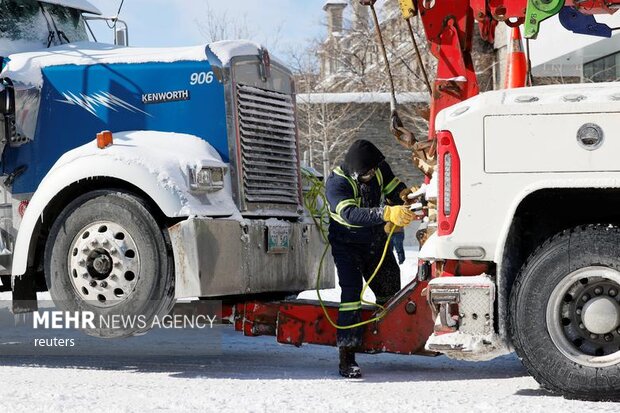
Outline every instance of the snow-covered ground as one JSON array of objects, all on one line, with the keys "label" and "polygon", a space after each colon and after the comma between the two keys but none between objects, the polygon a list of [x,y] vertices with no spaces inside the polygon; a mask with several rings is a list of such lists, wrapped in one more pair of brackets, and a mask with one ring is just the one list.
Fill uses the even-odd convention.
[{"label": "snow-covered ground", "polygon": [[[146,358],[124,362],[116,359],[107,362],[86,357],[28,359],[14,358],[0,358],[0,412],[116,412],[185,411],[326,412],[350,412],[354,411],[383,412],[407,411],[414,412],[545,412],[618,412],[618,404],[571,401],[544,392],[526,372],[516,357],[506,356],[490,362],[474,363],[452,361],[444,357],[430,358],[389,355],[358,356],[365,376],[358,380],[344,380],[336,374],[336,349],[317,346],[305,346],[300,349],[276,344],[272,337],[246,338],[227,327],[221,327],[223,331],[223,355],[195,358]],[[184,346],[180,337],[177,346]]]},{"label": "snow-covered ground", "polygon": [[[245,411],[268,412],[282,411],[343,412],[361,411],[376,412],[408,411],[417,412],[559,412],[618,412],[618,404],[570,401],[547,393],[530,377],[514,355],[479,363],[453,361],[443,357],[432,358],[389,355],[360,355],[359,360],[365,376],[358,380],[343,380],[336,371],[337,356],[335,348],[316,346],[293,347],[277,344],[272,337],[246,338],[228,326],[219,326],[222,349],[218,355],[124,358],[95,358],[96,354],[70,357],[0,357],[0,412],[83,412],[218,411]],[[178,354],[189,345],[200,345],[200,334],[179,333],[178,339],[158,342],[162,354]],[[415,251],[409,251],[402,278],[411,277],[415,269]],[[337,299],[338,291],[326,291],[324,296]],[[303,293],[309,298],[313,293]]]}]

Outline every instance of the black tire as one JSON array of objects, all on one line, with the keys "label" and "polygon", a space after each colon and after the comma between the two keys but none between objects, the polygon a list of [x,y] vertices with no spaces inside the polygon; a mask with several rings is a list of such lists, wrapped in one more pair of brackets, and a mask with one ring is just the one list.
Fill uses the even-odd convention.
[{"label": "black tire", "polygon": [[[510,296],[510,332],[515,350],[529,372],[544,388],[560,394],[567,398],[599,401],[620,400],[620,347],[620,328],[616,326],[610,333],[597,335],[588,331],[587,322],[581,318],[586,316],[585,304],[590,300],[608,300],[613,307],[613,300],[618,302],[620,294],[605,283],[609,274],[617,285],[616,271],[620,275],[620,229],[614,226],[602,225],[589,225],[565,231],[549,239],[530,256],[518,275]],[[604,319],[617,317],[617,312],[604,312]],[[601,297],[591,294],[595,286],[597,292],[602,291]],[[606,365],[600,355],[610,356]],[[612,337],[613,341],[602,340]],[[588,335],[585,340],[580,335]]]},{"label": "black tire", "polygon": [[[172,254],[165,232],[160,228],[147,207],[140,199],[127,193],[105,190],[99,190],[84,195],[71,202],[60,214],[51,228],[45,247],[44,270],[49,291],[56,306],[67,311],[90,311],[94,313],[97,328],[85,330],[87,334],[104,338],[118,338],[141,334],[151,328],[151,319],[168,314],[174,303],[174,268]],[[123,261],[128,254],[126,250],[122,255],[115,247],[122,244],[108,244],[107,250],[103,247],[96,249],[108,257],[107,272],[97,273],[97,279],[83,281],[73,269],[71,254],[76,255],[77,248],[73,248],[89,232],[80,233],[90,226],[105,222],[123,227],[123,237],[131,240],[133,258],[138,257],[136,273],[129,271],[123,273]],[[111,279],[110,286],[115,282],[133,283],[131,289],[121,290],[119,301],[98,301],[94,298],[111,294],[104,289],[98,297],[96,289],[100,287],[99,283]],[[96,321],[116,314],[137,317],[149,321],[126,328],[107,328]],[[79,282],[96,283],[92,290],[80,291]],[[86,279],[92,271],[91,267],[85,269],[82,277]],[[116,269],[115,261],[122,261]],[[84,298],[92,296],[93,300]]]}]

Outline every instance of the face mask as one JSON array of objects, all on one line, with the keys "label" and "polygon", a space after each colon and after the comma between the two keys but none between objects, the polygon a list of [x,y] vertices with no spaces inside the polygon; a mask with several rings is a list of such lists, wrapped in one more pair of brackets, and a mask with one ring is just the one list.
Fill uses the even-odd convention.
[{"label": "face mask", "polygon": [[370,181],[371,179],[375,177],[376,173],[375,167],[365,174],[360,176],[357,178],[359,182],[366,183]]}]

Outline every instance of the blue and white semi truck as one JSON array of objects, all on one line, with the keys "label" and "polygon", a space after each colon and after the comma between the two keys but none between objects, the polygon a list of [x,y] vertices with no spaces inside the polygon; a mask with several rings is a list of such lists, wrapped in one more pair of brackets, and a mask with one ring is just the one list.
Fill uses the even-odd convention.
[{"label": "blue and white semi truck", "polygon": [[[168,49],[141,49],[89,42],[87,18],[101,13],[85,0],[0,0],[0,142],[2,175],[0,193],[0,259],[3,289],[13,288],[16,311],[31,309],[37,291],[49,290],[54,302],[66,309],[156,316],[169,312],[176,299],[192,297],[227,297],[260,294],[277,298],[314,287],[319,256],[324,247],[319,231],[303,210],[295,108],[295,91],[291,73],[261,46],[248,42],[220,42],[204,46]],[[324,288],[334,285],[333,266],[325,264]],[[140,331],[126,330],[115,334],[130,335]],[[100,143],[112,137],[112,145]]]}]

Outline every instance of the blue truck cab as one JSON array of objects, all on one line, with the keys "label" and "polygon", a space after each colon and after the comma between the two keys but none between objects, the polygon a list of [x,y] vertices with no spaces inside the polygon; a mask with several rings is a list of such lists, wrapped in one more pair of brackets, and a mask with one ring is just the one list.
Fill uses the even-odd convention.
[{"label": "blue truck cab", "polygon": [[[319,230],[303,210],[294,87],[292,73],[259,45],[245,41],[227,41],[194,47],[165,49],[135,48],[90,42],[86,17],[100,12],[85,0],[0,0],[0,139],[2,183],[0,201],[0,262],[4,290],[13,286],[14,299],[26,302],[35,298],[35,291],[48,289],[56,304],[68,309],[155,315],[167,312],[177,299],[193,297],[226,297],[257,294],[286,295],[315,287],[318,258],[324,246]],[[333,266],[325,264],[324,288],[334,285]],[[140,331],[104,332],[108,336],[130,335]],[[26,304],[16,311],[31,309]]]}]

